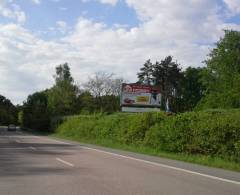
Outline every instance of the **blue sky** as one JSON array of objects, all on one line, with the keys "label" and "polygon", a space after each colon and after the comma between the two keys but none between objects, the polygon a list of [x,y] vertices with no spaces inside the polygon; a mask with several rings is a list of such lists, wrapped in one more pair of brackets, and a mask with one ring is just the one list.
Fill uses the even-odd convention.
[{"label": "blue sky", "polygon": [[76,82],[82,86],[93,73],[101,71],[112,73],[131,82],[136,82],[136,73],[147,59],[160,60],[171,54],[181,65],[183,69],[189,66],[205,66],[202,62],[218,40],[223,34],[223,29],[240,30],[240,0],[132,0],[0,0],[0,94],[7,96],[15,103],[22,103],[28,95],[36,91],[51,87],[54,81],[52,76],[57,65],[65,62],[69,63]]},{"label": "blue sky", "polygon": [[[73,28],[77,21],[80,16],[85,17],[90,19],[96,22],[104,22],[108,27],[113,27],[117,24],[122,25],[127,28],[138,26],[140,21],[138,19],[135,10],[132,8],[128,7],[125,1],[119,1],[116,5],[106,4],[99,2],[94,1],[84,2],[80,0],[63,0],[57,1],[51,0],[47,0],[41,1],[38,5],[30,0],[19,0],[21,1],[16,1],[21,8],[26,14],[27,19],[24,26],[34,32],[44,32],[49,30],[49,28],[56,26],[56,22],[60,21],[64,21],[68,24],[69,28]],[[43,33],[39,35],[44,39],[53,38],[57,38],[53,36],[61,36],[61,33],[57,34],[49,32],[46,34]],[[12,20],[8,18],[0,18],[0,22],[4,22],[6,23]]]}]

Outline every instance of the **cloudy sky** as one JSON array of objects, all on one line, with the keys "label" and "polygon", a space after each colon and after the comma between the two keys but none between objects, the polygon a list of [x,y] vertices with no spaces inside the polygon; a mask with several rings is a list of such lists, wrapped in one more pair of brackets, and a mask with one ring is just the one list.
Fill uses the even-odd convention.
[{"label": "cloudy sky", "polygon": [[74,79],[80,84],[95,72],[100,71],[113,72],[130,81],[136,81],[136,73],[144,62],[150,58],[154,61],[162,59],[167,55],[172,55],[183,67],[192,66],[203,66],[202,62],[214,44],[223,34],[222,29],[231,29],[240,30],[240,0],[0,0],[0,93],[10,99],[15,103],[22,103],[30,93],[50,87],[53,83],[54,66],[66,62],[70,63]]}]

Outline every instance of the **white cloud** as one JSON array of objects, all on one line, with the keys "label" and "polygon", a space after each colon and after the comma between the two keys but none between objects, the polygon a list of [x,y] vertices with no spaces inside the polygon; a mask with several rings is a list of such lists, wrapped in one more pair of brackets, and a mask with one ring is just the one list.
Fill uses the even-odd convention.
[{"label": "white cloud", "polygon": [[[4,17],[14,20],[20,24],[24,24],[26,21],[26,15],[24,11],[22,11],[21,7],[17,4],[16,4],[14,0],[0,0],[0,15],[2,15]],[[40,0],[29,0],[36,4],[40,4]]]},{"label": "white cloud", "polygon": [[240,12],[240,0],[224,0],[224,1],[233,14],[239,14]]},{"label": "white cloud", "polygon": [[26,17],[25,12],[22,11],[20,7],[16,4],[13,3],[9,4],[10,3],[6,0],[0,0],[0,15],[2,15],[4,17],[15,20],[19,23],[22,24],[24,24],[26,20]]},{"label": "white cloud", "polygon": [[42,2],[39,0],[31,0],[32,2],[36,4],[40,4]]},{"label": "white cloud", "polygon": [[27,30],[20,26],[15,24],[9,24],[7,25],[0,25],[0,54],[1,58],[0,63],[0,84],[0,94],[5,94],[16,102],[20,102],[26,98],[27,94],[31,93],[34,91],[43,89],[51,85],[52,81],[52,75],[54,72],[54,66],[66,60],[60,57],[65,53],[67,53],[66,48],[61,44],[54,42],[46,42],[38,38],[33,35]]},{"label": "white cloud", "polygon": [[58,21],[56,22],[57,28],[60,32],[64,34],[64,32],[65,34],[68,29],[67,23],[64,21]]},{"label": "white cloud", "polygon": [[68,10],[68,8],[66,7],[59,7],[59,10],[64,11]]},{"label": "white cloud", "polygon": [[117,4],[118,0],[80,0],[83,2],[96,1],[97,1],[104,4],[111,4],[109,5],[115,6]]},{"label": "white cloud", "polygon": [[119,0],[98,0],[102,3],[111,4],[112,5],[116,5],[118,1]]},{"label": "white cloud", "polygon": [[199,66],[204,59],[212,46],[219,38],[222,34],[222,29],[227,28],[240,29],[239,25],[235,24],[228,24],[224,22],[224,17],[219,10],[218,0],[185,0],[181,1],[177,0],[150,0],[146,1],[134,0],[126,0],[127,4],[135,10],[141,22],[139,26],[128,28],[119,24],[112,28],[103,23],[97,23],[84,17],[80,17],[73,30],[70,31],[68,25],[63,21],[57,21],[57,28],[67,32],[62,39],[45,41],[24,28],[16,24],[0,25],[0,94],[5,94],[15,102],[19,102],[26,98],[27,95],[35,91],[49,87],[53,84],[53,76],[55,66],[61,63],[68,62],[71,64],[72,72],[76,81],[80,83],[86,80],[88,76],[97,71],[105,71],[114,72],[132,82],[136,81],[136,73],[145,61],[150,58],[154,61],[163,59],[166,55],[173,55],[183,67],[190,66]]}]

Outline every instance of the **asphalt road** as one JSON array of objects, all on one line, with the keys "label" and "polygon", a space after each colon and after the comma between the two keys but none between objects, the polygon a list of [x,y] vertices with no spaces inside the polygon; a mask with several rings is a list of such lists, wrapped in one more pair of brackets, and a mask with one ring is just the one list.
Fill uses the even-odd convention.
[{"label": "asphalt road", "polygon": [[153,157],[92,146],[52,139],[42,136],[36,136],[30,135],[20,132],[8,132],[4,129],[0,127],[0,195],[86,195],[187,195],[240,195],[240,173],[216,169]]}]

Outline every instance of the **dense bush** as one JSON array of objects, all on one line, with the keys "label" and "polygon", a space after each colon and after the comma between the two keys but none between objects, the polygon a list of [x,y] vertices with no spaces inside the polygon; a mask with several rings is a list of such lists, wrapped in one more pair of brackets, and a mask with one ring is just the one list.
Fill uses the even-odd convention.
[{"label": "dense bush", "polygon": [[160,149],[169,151],[174,152],[182,152],[186,153],[197,154],[214,155],[222,157],[230,157],[236,160],[240,160],[239,150],[240,136],[240,111],[234,110],[228,111],[220,110],[216,111],[193,112],[182,114],[175,117],[168,118],[161,123],[158,123],[147,132],[145,139],[145,144],[151,147],[155,147]]},{"label": "dense bush", "polygon": [[178,153],[197,154],[216,156],[229,159],[240,162],[240,110],[208,110],[210,111],[192,112],[181,114],[174,116],[167,116],[162,113],[127,114],[121,113],[110,115],[104,115],[76,116],[72,118],[69,118],[58,127],[57,132],[58,134],[73,138],[80,140],[105,140],[126,145],[145,146],[159,150]]}]

